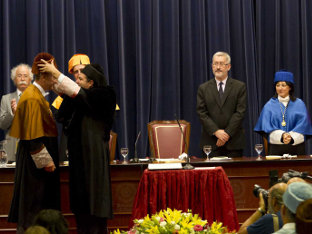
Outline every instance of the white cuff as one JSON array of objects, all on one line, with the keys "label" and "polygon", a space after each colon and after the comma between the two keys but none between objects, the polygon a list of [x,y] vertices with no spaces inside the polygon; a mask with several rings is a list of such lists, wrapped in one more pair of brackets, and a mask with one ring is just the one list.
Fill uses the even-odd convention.
[{"label": "white cuff", "polygon": [[59,77],[58,78],[58,83],[62,83],[63,79],[64,79],[65,75],[61,73]]},{"label": "white cuff", "polygon": [[296,145],[300,144],[304,142],[304,135],[296,132],[291,131],[290,133],[289,131],[289,133],[293,139],[294,141],[295,142],[291,145]]},{"label": "white cuff", "polygon": [[75,97],[78,93],[81,87],[72,80],[66,76],[62,74],[58,77],[58,83],[54,85],[53,89],[58,93],[60,94],[64,94],[70,97]]},{"label": "white cuff", "polygon": [[46,148],[45,146],[41,151],[35,154],[31,154],[31,156],[37,168],[40,169],[46,166],[52,161],[53,161],[52,157],[51,157]]},{"label": "white cuff", "polygon": [[270,144],[285,144],[282,142],[281,141],[282,134],[286,131],[279,130],[276,130],[272,131],[269,135],[269,140]]}]

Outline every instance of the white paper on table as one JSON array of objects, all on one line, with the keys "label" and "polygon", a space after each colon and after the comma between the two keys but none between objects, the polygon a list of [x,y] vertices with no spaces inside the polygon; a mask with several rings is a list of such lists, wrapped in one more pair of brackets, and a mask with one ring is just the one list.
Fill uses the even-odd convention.
[{"label": "white paper on table", "polygon": [[215,167],[196,167],[193,169],[198,170],[209,170],[217,168]]},{"label": "white paper on table", "polygon": [[175,158],[160,158],[162,159],[158,158],[155,160],[158,162],[170,162],[168,161],[173,162],[179,162],[182,160]]},{"label": "white paper on table", "polygon": [[268,160],[272,160],[281,159],[282,157],[283,156],[275,155],[267,155],[265,158]]},{"label": "white paper on table", "polygon": [[163,164],[148,164],[148,169],[151,170],[160,170],[175,169],[182,169],[182,164],[180,163],[165,163]]},{"label": "white paper on table", "polygon": [[215,161],[226,160],[231,160],[233,159],[226,156],[216,156],[218,157],[214,157],[210,158],[211,161]]},{"label": "white paper on table", "polygon": [[147,158],[139,158],[139,162],[146,162],[150,160]]}]

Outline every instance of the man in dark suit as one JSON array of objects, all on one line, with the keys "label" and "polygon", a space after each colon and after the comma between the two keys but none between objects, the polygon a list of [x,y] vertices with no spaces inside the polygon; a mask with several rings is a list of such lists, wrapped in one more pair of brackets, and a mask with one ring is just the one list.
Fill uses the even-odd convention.
[{"label": "man in dark suit", "polygon": [[228,77],[228,73],[231,67],[231,59],[228,53],[222,52],[218,52],[213,55],[212,62],[212,68],[215,78],[208,81],[200,85],[197,95],[197,111],[203,128],[200,143],[200,147],[207,145],[212,145],[212,151],[210,156],[220,156],[237,157],[242,155],[245,144],[245,136],[242,124],[246,110],[247,101],[246,90],[246,85],[242,82]]}]

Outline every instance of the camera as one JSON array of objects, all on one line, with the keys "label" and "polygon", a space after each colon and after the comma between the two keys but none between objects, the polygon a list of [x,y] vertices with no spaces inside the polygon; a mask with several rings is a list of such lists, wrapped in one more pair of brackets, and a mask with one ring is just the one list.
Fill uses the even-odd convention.
[{"label": "camera", "polygon": [[279,182],[282,182],[287,183],[288,181],[289,180],[294,177],[298,177],[304,179],[310,179],[310,181],[312,177],[310,176],[309,176],[308,172],[300,172],[290,169],[289,170],[289,171],[285,173],[284,172],[281,179],[279,179]]},{"label": "camera", "polygon": [[270,179],[269,183],[270,187],[271,187],[277,183],[284,182],[282,183],[287,183],[291,178],[295,177],[299,177],[299,178],[312,180],[312,176],[309,175],[308,172],[300,172],[290,169],[288,170],[290,171],[283,173],[283,174],[281,178],[278,178],[278,171],[276,170],[271,170],[269,173]]},{"label": "camera", "polygon": [[[309,176],[307,172],[300,172],[290,169],[289,170],[289,171],[285,173],[282,174],[284,175],[280,178],[278,178],[278,171],[276,170],[271,170],[269,173],[270,178],[269,185],[271,187],[277,183],[283,182],[286,183],[292,178],[295,177],[299,177],[303,179],[307,179],[312,180],[312,176]],[[262,193],[262,196],[265,204],[265,208],[267,211],[268,205],[268,197],[269,193],[268,190],[263,189],[260,185],[256,184],[254,186],[253,193],[255,197],[259,198],[259,194]]]},{"label": "camera", "polygon": [[259,198],[259,194],[261,193],[265,204],[265,208],[267,211],[268,203],[268,198],[269,194],[268,190],[263,189],[260,185],[256,184],[254,186],[253,193],[255,197]]}]

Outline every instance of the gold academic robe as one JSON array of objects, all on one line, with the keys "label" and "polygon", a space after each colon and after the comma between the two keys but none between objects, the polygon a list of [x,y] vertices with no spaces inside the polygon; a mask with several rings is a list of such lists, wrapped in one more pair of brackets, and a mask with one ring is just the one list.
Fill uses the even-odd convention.
[{"label": "gold academic robe", "polygon": [[[38,88],[31,84],[23,93],[18,104],[17,109],[12,124],[10,135],[20,139],[16,155],[16,164],[14,190],[11,206],[8,219],[9,222],[17,222],[20,227],[26,228],[31,225],[34,217],[41,209],[60,209],[60,189],[58,160],[57,131],[56,124],[53,118],[49,105]],[[44,145],[54,161],[56,168],[55,172],[47,172],[43,169],[37,169],[30,153],[43,147]]]},{"label": "gold academic robe", "polygon": [[23,140],[30,140],[35,139],[41,137],[57,137],[57,128],[51,111],[49,107],[49,103],[45,99],[38,88],[31,84],[25,91],[21,97],[19,101],[15,115],[13,120],[11,129],[10,134],[13,137]]}]

